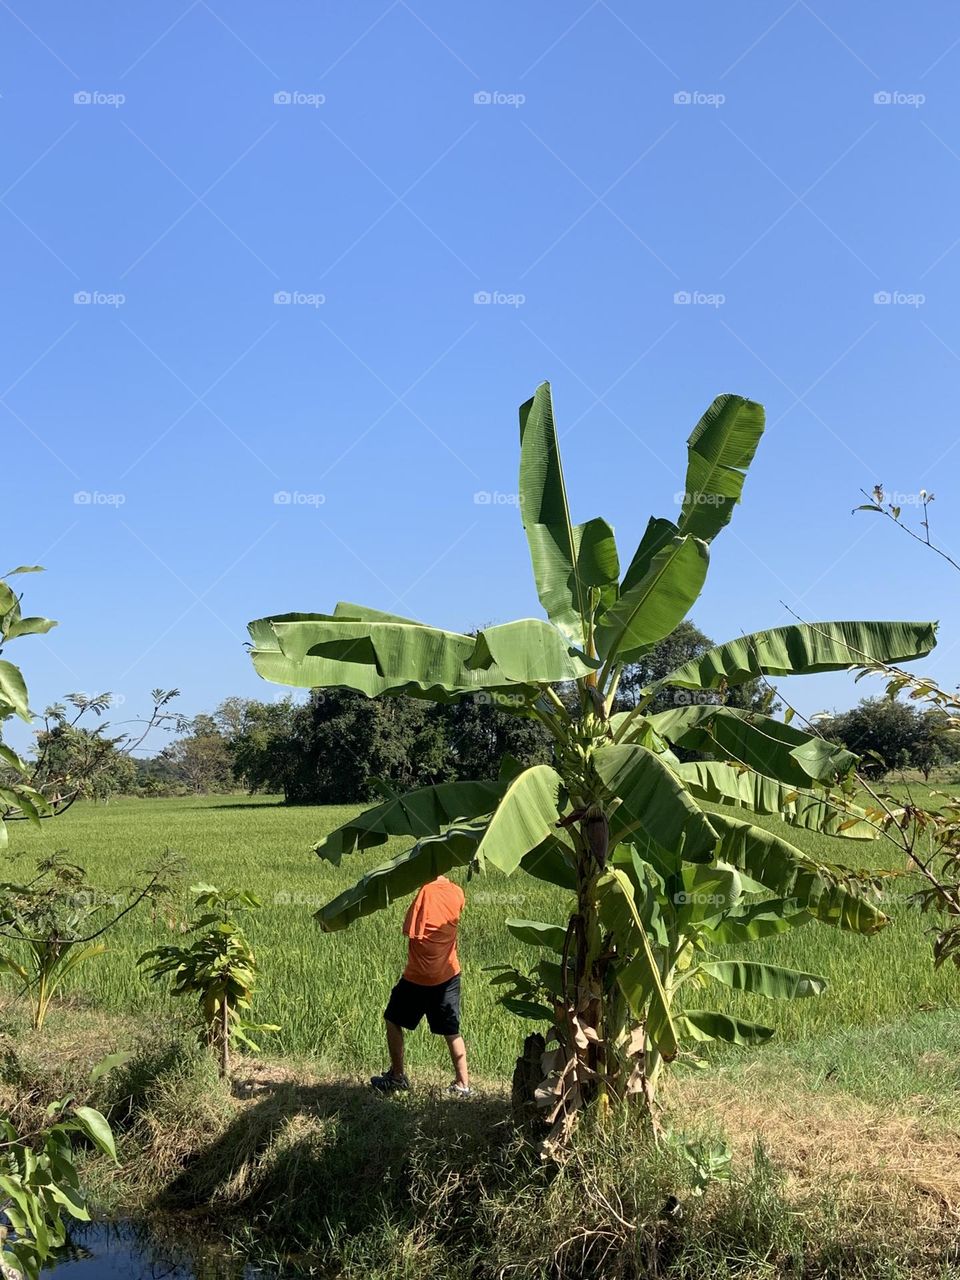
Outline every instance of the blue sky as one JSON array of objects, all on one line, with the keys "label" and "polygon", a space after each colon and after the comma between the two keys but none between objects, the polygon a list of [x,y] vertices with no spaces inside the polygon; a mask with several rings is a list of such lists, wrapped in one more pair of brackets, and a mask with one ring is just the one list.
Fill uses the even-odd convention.
[{"label": "blue sky", "polygon": [[[946,3],[759,3],[634,6],[616,3],[290,3],[22,4],[3,5],[5,153],[2,377],[4,558],[46,564],[47,574],[24,580],[26,608],[61,620],[51,635],[16,646],[37,708],[71,690],[113,690],[135,714],[153,685],[180,686],[185,713],[209,708],[228,693],[269,696],[242,649],[249,618],[352,599],[458,629],[539,613],[516,508],[517,406],[544,377],[552,380],[575,519],[607,516],[628,561],[649,514],[674,515],[689,431],[715,393],[732,390],[766,402],[769,426],[732,526],[717,541],[695,621],[717,639],[790,620],[782,601],[807,619],[891,616],[940,618],[942,650],[927,668],[954,684],[960,619],[952,570],[877,516],[850,514],[860,487],[935,491],[934,536],[959,551],[957,389],[960,379],[960,117],[956,114],[960,10]],[[806,712],[855,699],[847,676],[790,682],[789,695]]]}]

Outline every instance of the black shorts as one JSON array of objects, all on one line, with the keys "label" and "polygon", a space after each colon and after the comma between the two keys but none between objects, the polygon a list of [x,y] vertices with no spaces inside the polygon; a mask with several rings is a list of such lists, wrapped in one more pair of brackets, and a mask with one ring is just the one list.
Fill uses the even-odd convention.
[{"label": "black shorts", "polygon": [[442,983],[430,986],[413,983],[402,977],[392,990],[384,1015],[385,1019],[407,1030],[415,1029],[425,1014],[431,1033],[450,1037],[460,1033],[460,975],[458,974]]}]

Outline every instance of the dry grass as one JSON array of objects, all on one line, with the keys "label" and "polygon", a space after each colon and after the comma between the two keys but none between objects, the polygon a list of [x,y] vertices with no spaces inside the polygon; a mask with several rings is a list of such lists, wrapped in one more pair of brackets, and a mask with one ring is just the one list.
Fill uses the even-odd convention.
[{"label": "dry grass", "polygon": [[759,1140],[785,1178],[785,1191],[800,1200],[828,1191],[834,1200],[838,1218],[881,1226],[895,1219],[905,1232],[933,1238],[960,1227],[960,1123],[951,1126],[924,1114],[923,1097],[906,1098],[896,1110],[834,1089],[811,1089],[798,1072],[781,1072],[774,1081],[760,1065],[729,1076],[717,1071],[708,1077],[673,1081],[667,1092],[668,1105],[675,1115],[696,1115],[703,1124],[723,1132],[740,1162],[746,1160]]}]

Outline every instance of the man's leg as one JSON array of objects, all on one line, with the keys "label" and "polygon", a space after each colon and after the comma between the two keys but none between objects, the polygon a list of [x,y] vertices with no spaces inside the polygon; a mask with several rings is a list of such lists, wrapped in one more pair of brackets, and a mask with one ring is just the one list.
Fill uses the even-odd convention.
[{"label": "man's leg", "polygon": [[469,1088],[469,1081],[465,1043],[461,1034],[445,1036],[456,1076],[455,1084],[465,1089]]},{"label": "man's leg", "polygon": [[391,993],[384,1015],[387,1042],[391,1066],[384,1074],[372,1077],[370,1082],[373,1087],[383,1092],[392,1092],[396,1090],[406,1090],[410,1085],[404,1073],[404,1026],[415,1027],[422,1013],[418,1013],[411,1005],[410,986],[401,978]]},{"label": "man's leg", "polygon": [[397,1078],[404,1076],[404,1034],[402,1028],[388,1019],[385,1019],[386,1032],[390,1061],[390,1071]]}]

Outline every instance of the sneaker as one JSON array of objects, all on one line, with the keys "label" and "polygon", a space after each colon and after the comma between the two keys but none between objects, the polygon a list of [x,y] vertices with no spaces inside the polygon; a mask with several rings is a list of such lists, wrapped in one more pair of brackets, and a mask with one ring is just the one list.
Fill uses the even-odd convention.
[{"label": "sneaker", "polygon": [[449,1095],[460,1098],[469,1098],[472,1094],[472,1089],[466,1085],[462,1085],[455,1081],[448,1086],[446,1093]]},{"label": "sneaker", "polygon": [[406,1074],[396,1075],[388,1069],[383,1074],[373,1076],[370,1080],[370,1085],[378,1091],[386,1093],[409,1090],[410,1086],[409,1080]]}]

